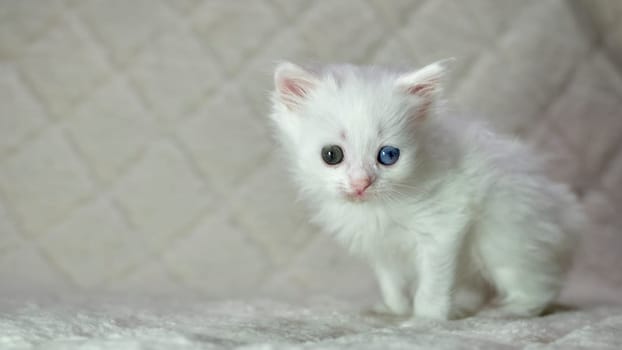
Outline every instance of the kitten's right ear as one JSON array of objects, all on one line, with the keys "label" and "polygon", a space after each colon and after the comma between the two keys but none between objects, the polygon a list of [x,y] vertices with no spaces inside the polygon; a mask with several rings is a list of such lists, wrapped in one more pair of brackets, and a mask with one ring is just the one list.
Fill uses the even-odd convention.
[{"label": "kitten's right ear", "polygon": [[304,99],[318,83],[318,79],[313,74],[302,68],[290,62],[282,62],[275,68],[274,79],[277,98],[291,110],[296,109],[304,100]]},{"label": "kitten's right ear", "polygon": [[435,62],[413,72],[407,73],[399,77],[396,83],[400,91],[413,98],[417,102],[416,106],[417,108],[414,112],[415,119],[424,119],[429,113],[438,96],[442,86],[442,81],[448,69],[448,65],[455,59],[446,59],[446,60]]}]

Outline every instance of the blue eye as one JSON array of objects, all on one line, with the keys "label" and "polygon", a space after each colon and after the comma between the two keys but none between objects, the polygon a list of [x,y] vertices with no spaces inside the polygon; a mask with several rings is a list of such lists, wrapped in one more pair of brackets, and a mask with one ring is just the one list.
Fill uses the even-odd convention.
[{"label": "blue eye", "polygon": [[397,162],[398,158],[399,160],[400,151],[398,148],[390,146],[383,146],[380,150],[378,154],[378,158],[377,158],[380,163],[384,165],[392,165]]}]

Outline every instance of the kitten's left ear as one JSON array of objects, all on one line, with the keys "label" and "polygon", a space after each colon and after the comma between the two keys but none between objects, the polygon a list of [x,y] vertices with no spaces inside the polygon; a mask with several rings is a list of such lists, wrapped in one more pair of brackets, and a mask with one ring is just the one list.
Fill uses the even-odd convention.
[{"label": "kitten's left ear", "polygon": [[413,72],[407,73],[397,78],[396,83],[397,88],[404,93],[416,98],[418,98],[419,106],[417,113],[418,116],[425,116],[429,110],[441,90],[443,78],[448,70],[448,66],[454,59],[449,59],[433,63]]},{"label": "kitten's left ear", "polygon": [[305,99],[311,91],[315,88],[318,83],[318,80],[314,74],[290,62],[282,62],[276,67],[274,75],[274,80],[277,98],[291,110],[295,110]]}]

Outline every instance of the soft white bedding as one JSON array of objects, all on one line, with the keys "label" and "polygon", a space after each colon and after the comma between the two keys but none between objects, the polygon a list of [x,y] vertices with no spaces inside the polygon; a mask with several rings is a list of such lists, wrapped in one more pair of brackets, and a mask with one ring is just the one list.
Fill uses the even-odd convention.
[{"label": "soft white bedding", "polygon": [[531,349],[552,348],[622,349],[622,306],[591,305],[578,308],[562,305],[552,314],[534,319],[502,319],[478,317],[448,322],[410,321],[357,311],[352,304],[330,299],[315,299],[300,307],[268,300],[207,302],[194,299],[152,299],[130,300],[111,297],[94,299],[78,298],[63,300],[49,298],[3,298],[0,304],[0,349],[7,349],[280,349],[422,349],[527,348]]}]

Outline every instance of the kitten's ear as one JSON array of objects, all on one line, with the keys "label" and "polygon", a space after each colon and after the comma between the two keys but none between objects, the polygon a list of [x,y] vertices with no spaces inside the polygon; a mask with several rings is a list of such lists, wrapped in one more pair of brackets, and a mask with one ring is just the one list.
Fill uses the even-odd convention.
[{"label": "kitten's ear", "polygon": [[317,77],[310,72],[290,62],[282,62],[275,68],[274,79],[277,98],[291,110],[293,110],[301,104],[304,100],[304,99],[318,83]]},{"label": "kitten's ear", "polygon": [[396,85],[398,89],[402,92],[418,99],[419,107],[416,113],[418,117],[424,116],[428,113],[430,108],[441,90],[443,79],[448,69],[448,64],[454,60],[450,59],[433,63],[413,72],[407,73],[397,78]]}]

